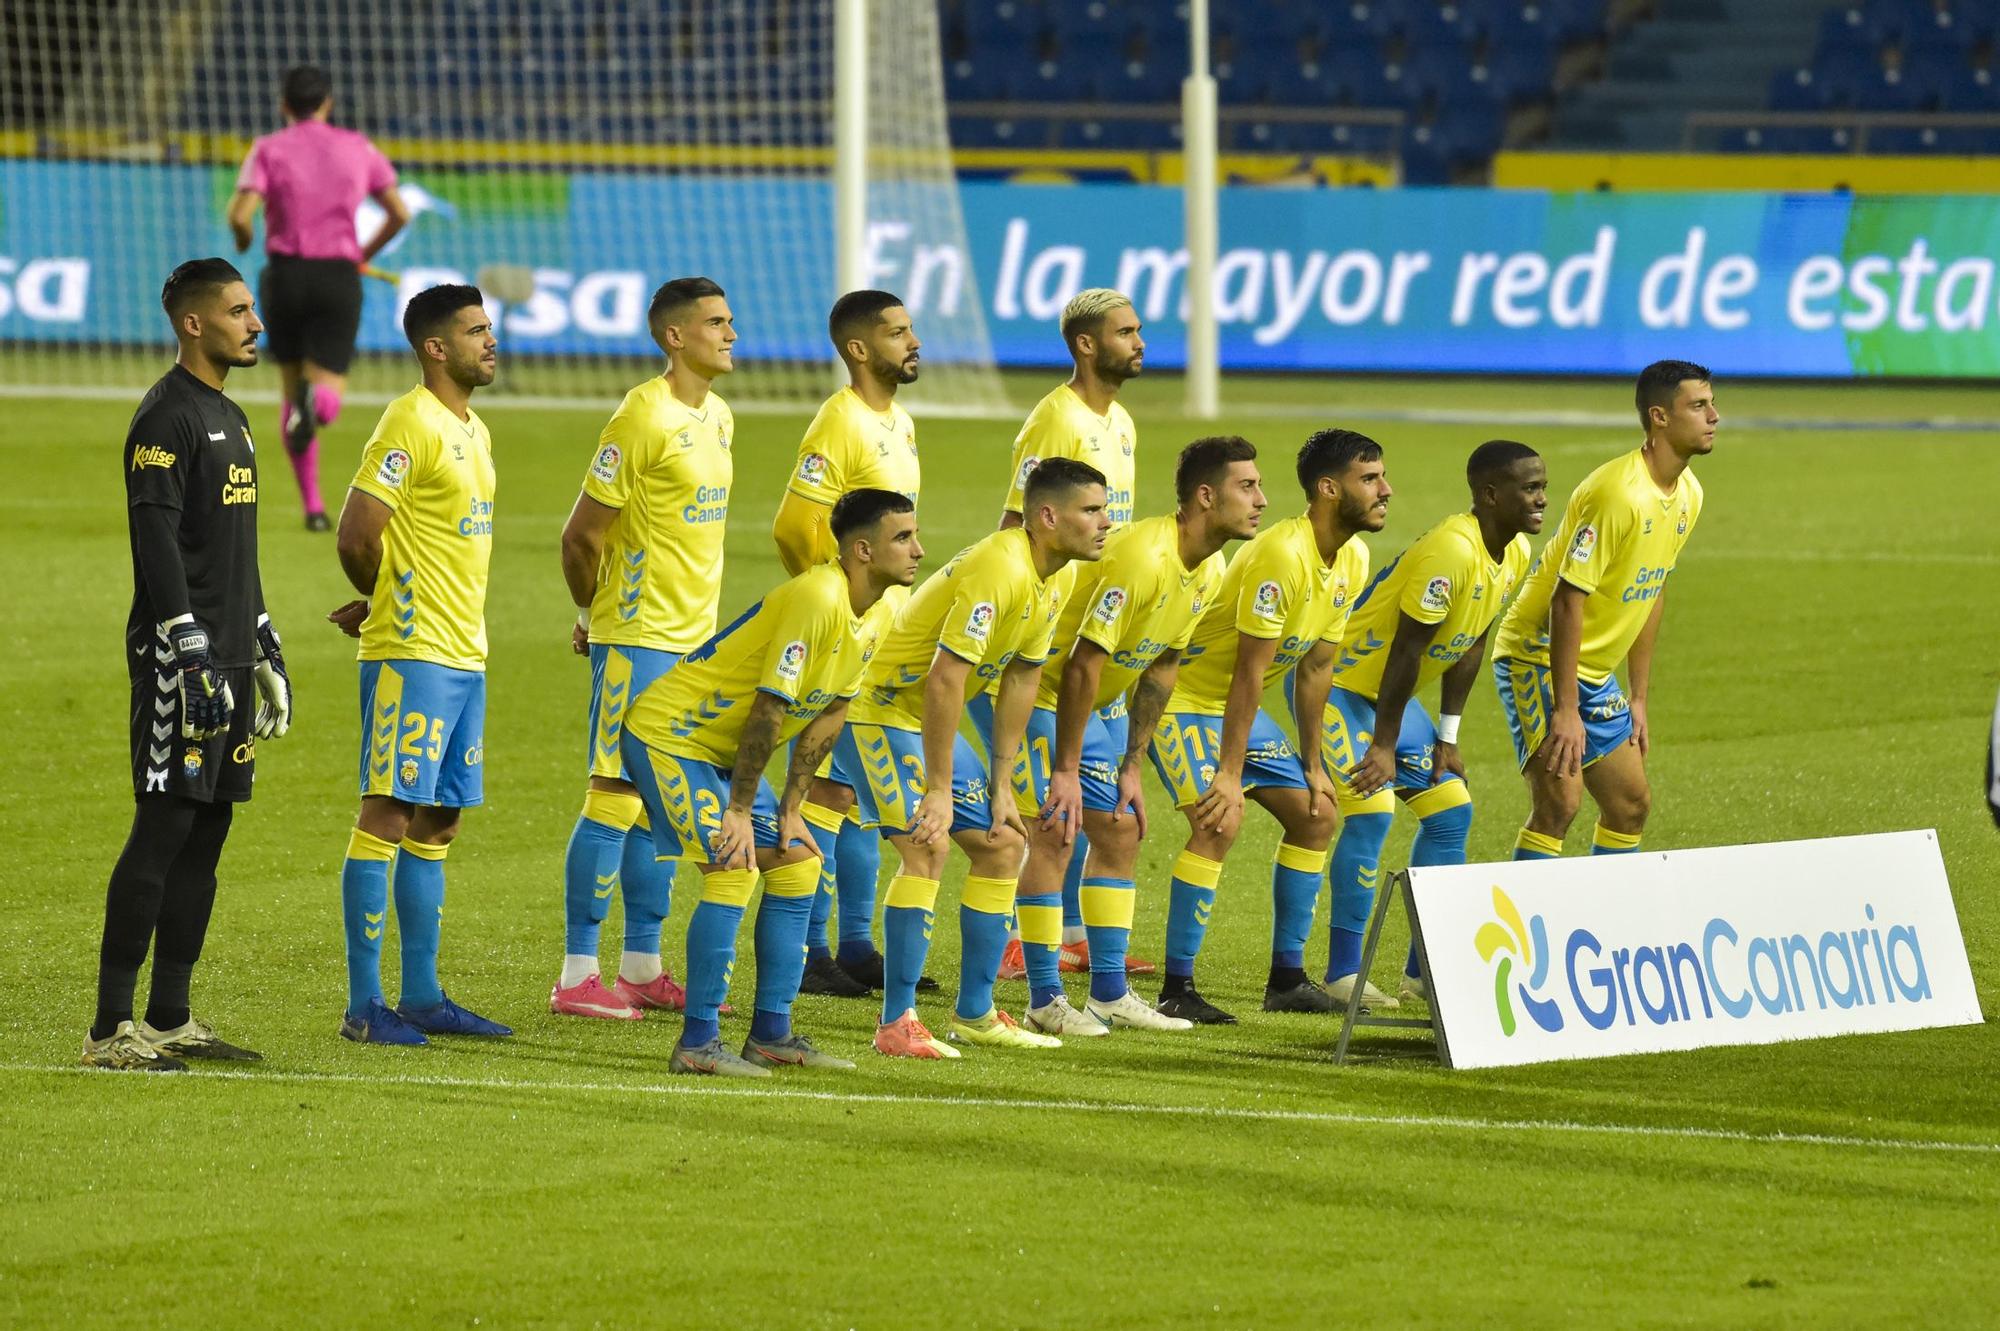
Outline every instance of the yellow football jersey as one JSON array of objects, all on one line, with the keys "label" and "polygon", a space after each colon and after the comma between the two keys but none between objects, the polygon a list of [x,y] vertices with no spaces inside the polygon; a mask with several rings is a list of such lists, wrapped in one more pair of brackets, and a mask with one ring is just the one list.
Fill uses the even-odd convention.
[{"label": "yellow football jersey", "polygon": [[1032,410],[1013,444],[1011,482],[1004,508],[1009,512],[1021,513],[1026,476],[1039,461],[1057,457],[1074,459],[1095,467],[1107,477],[1107,512],[1115,531],[1132,522],[1134,504],[1136,429],[1124,407],[1114,401],[1106,415],[1098,416],[1065,382],[1049,393]]},{"label": "yellow football jersey", "polygon": [[853,612],[845,575],[837,565],[818,565],[784,583],[695,650],[638,696],[627,716],[625,728],[653,749],[732,768],[754,697],[761,691],[778,697],[787,708],[778,740],[787,741],[838,700],[852,697],[859,688],[863,653],[863,620]]},{"label": "yellow football jersey", "polygon": [[794,494],[830,506],[851,490],[878,487],[899,492],[918,503],[921,475],[913,420],[901,405],[893,402],[886,413],[875,413],[850,387],[843,387],[823,403],[803,438],[788,489]]},{"label": "yellow football jersey", "polygon": [[898,614],[864,674],[862,691],[849,713],[854,721],[921,730],[924,681],[940,647],[971,663],[979,684],[969,691],[975,693],[992,682],[1016,659],[1037,663],[1046,660],[1069,580],[1067,567],[1045,581],[1036,573],[1026,532],[1018,528],[993,533],[957,555],[918,587]]},{"label": "yellow football jersey", "polygon": [[1499,562],[1490,557],[1476,517],[1468,512],[1447,517],[1415,542],[1370,582],[1352,608],[1334,669],[1335,685],[1371,699],[1378,697],[1388,652],[1402,614],[1437,628],[1420,662],[1417,691],[1438,678],[1479,642],[1523,578],[1531,558],[1529,538],[1519,533],[1508,543]]},{"label": "yellow football jersey", "polygon": [[1570,495],[1562,519],[1527,574],[1520,594],[1499,624],[1491,655],[1546,666],[1548,662],[1549,608],[1558,577],[1586,592],[1578,671],[1581,680],[1599,684],[1614,672],[1645,624],[1702,509],[1703,489],[1691,470],[1684,470],[1671,494],[1661,494],[1639,449],[1597,467]]},{"label": "yellow football jersey", "polygon": [[1185,650],[1204,610],[1216,601],[1227,564],[1219,551],[1189,570],[1180,559],[1176,518],[1170,515],[1141,520],[1110,536],[1099,562],[1079,566],[1056,628],[1052,653],[1043,671],[1037,704],[1052,709],[1057,706],[1062,672],[1079,639],[1090,641],[1107,652],[1093,706],[1101,708],[1126,695],[1140,675],[1168,650]]},{"label": "yellow football jersey", "polygon": [[457,669],[483,670],[488,652],[483,612],[490,563],[496,478],[488,429],[475,412],[462,421],[422,385],[389,403],[365,447],[351,487],[384,503],[393,511],[382,537],[382,558],[360,639],[359,660],[422,660]]},{"label": "yellow football jersey", "polygon": [[1353,603],[1368,576],[1369,551],[1358,535],[1343,544],[1329,565],[1321,560],[1309,517],[1302,515],[1278,523],[1249,541],[1228,564],[1217,598],[1200,619],[1186,650],[1168,710],[1217,715],[1224,714],[1241,634],[1278,641],[1278,650],[1264,677],[1265,688],[1279,680],[1319,641],[1339,641]]},{"label": "yellow football jersey", "polygon": [[687,653],[712,635],[716,627],[729,492],[733,483],[733,414],[720,397],[710,392],[699,408],[689,408],[673,395],[665,377],[656,377],[630,390],[603,430],[582,487],[588,497],[620,512],[607,533],[590,614],[591,642]]}]

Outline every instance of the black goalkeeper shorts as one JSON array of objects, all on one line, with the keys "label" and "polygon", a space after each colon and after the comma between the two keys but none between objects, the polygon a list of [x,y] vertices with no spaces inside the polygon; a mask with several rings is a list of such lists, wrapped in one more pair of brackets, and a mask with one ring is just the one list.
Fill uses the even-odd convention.
[{"label": "black goalkeeper shorts", "polygon": [[227,733],[199,741],[186,739],[180,734],[181,706],[177,671],[169,664],[159,664],[155,671],[142,673],[132,682],[132,765],[135,795],[168,794],[204,802],[245,802],[251,798],[256,746],[251,730],[257,699],[253,667],[216,670],[231,690],[234,706]]}]

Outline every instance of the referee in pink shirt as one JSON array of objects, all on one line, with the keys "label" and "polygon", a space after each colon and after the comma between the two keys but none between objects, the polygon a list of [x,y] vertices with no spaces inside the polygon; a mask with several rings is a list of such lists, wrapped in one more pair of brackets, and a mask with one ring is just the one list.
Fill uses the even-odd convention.
[{"label": "referee in pink shirt", "polygon": [[[282,377],[281,431],[300,488],[308,531],[327,531],[329,523],[318,484],[318,429],[336,418],[354,351],[362,307],[361,271],[411,217],[396,190],[396,172],[381,152],[361,133],[328,124],[333,102],[330,76],[315,66],[298,66],[286,73],[281,90],[285,129],[255,140],[241,169],[227,217],[239,252],[250,248],[258,207],[265,208],[267,262],[260,280],[259,299],[268,346]],[[355,214],[364,197],[372,197],[384,210],[385,218],[365,246],[356,237]]]}]

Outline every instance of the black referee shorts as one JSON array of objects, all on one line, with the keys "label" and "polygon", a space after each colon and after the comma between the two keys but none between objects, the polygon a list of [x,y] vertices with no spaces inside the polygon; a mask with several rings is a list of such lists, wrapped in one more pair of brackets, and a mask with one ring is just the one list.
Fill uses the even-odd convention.
[{"label": "black referee shorts", "polygon": [[309,360],[334,373],[345,375],[353,359],[362,307],[362,278],[356,265],[346,260],[305,259],[273,254],[262,273],[259,294],[260,314],[266,326],[266,343],[273,358],[284,364]]},{"label": "black referee shorts", "polygon": [[251,666],[216,671],[227,683],[235,702],[228,732],[202,741],[184,739],[180,734],[181,707],[177,673],[169,664],[160,664],[155,671],[142,671],[132,683],[131,749],[135,795],[169,794],[203,802],[245,802],[251,798],[255,756],[251,726],[258,700]]}]

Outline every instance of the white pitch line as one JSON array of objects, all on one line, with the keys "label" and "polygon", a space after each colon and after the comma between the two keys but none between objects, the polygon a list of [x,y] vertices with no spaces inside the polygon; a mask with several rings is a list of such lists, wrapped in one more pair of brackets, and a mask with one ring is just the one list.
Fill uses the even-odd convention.
[{"label": "white pitch line", "polygon": [[[511,1079],[203,1069],[193,1074],[196,1079],[520,1092],[682,1096],[816,1101],[822,1103],[1169,1117],[1433,1130],[1481,1134],[1547,1133],[1729,1142],[1756,1145],[1803,1145],[1907,1152],[2000,1155],[2000,1143],[1901,1138],[1874,1138],[1807,1132],[1758,1133],[1732,1129],[1634,1124],[1595,1124],[1564,1120],[1513,1120],[1466,1117],[1065,1100],[962,1096],[939,1096],[740,1087],[724,1088],[711,1084],[560,1083]],[[111,1075],[72,1065],[13,1064],[0,1064],[0,1073]]]}]

